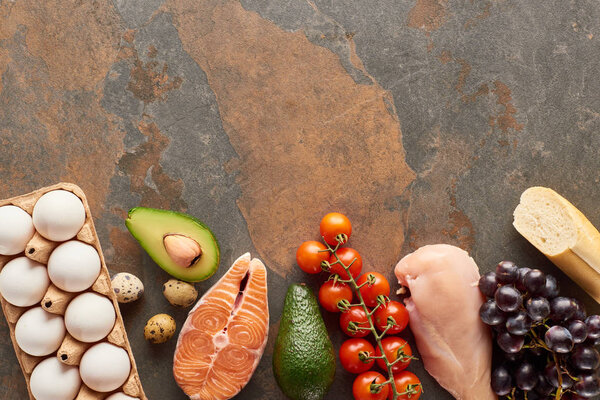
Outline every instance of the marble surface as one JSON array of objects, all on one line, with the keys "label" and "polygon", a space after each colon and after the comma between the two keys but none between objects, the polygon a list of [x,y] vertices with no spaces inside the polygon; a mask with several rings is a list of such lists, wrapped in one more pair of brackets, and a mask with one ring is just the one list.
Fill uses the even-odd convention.
[{"label": "marble surface", "polygon": [[[88,196],[110,271],[128,271],[140,276],[147,288],[143,301],[121,307],[145,388],[150,399],[186,399],[172,379],[171,364],[175,340],[159,347],[145,343],[142,332],[146,319],[159,312],[171,313],[181,325],[187,311],[173,309],[159,292],[168,275],[154,265],[126,230],[123,221],[129,208],[140,205],[185,211],[208,223],[219,239],[223,256],[219,273],[196,287],[202,292],[212,285],[236,257],[249,250],[269,267],[271,338],[256,374],[236,399],[284,399],[274,381],[271,369],[272,347],[287,285],[305,280],[316,288],[318,280],[304,276],[294,265],[295,249],[302,241],[318,237],[317,222],[328,210],[344,211],[354,222],[352,246],[361,252],[367,267],[392,276],[392,267],[400,257],[422,245],[437,242],[456,244],[470,251],[484,272],[492,269],[500,259],[510,259],[557,274],[565,293],[581,297],[592,312],[600,308],[517,234],[510,222],[521,191],[534,184],[552,187],[576,204],[598,227],[600,223],[600,95],[600,4],[591,0],[468,0],[352,1],[326,0],[45,0],[0,0],[0,197],[6,198],[63,180],[79,184]],[[10,343],[5,321],[0,318],[0,399],[25,399],[26,389]],[[416,362],[410,367],[425,383],[424,400],[451,399]],[[328,399],[349,399],[352,377],[340,368]],[[324,316],[336,345],[342,341],[335,315]]]}]

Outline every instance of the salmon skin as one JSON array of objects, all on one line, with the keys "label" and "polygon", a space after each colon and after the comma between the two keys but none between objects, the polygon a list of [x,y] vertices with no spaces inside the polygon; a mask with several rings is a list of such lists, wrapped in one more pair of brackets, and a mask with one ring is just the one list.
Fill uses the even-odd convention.
[{"label": "salmon skin", "polygon": [[237,259],[221,279],[206,292],[190,312],[179,335],[174,356],[173,374],[177,383],[191,400],[226,400],[235,396],[248,383],[258,364],[264,351],[268,336],[269,318],[267,295],[267,275],[265,266],[259,259],[251,259],[250,253],[246,253]]}]

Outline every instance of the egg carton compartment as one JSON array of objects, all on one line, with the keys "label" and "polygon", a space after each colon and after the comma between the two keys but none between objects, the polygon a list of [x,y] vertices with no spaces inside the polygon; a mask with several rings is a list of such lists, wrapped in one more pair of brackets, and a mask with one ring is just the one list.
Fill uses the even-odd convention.
[{"label": "egg carton compartment", "polygon": [[[31,373],[42,360],[54,356],[65,365],[78,366],[84,353],[92,346],[98,343],[107,342],[124,349],[128,355],[131,366],[129,377],[121,387],[113,391],[100,393],[89,388],[82,381],[79,393],[74,400],[102,400],[116,392],[123,392],[127,395],[142,400],[146,400],[131,347],[128,340],[116,295],[112,289],[110,277],[93,222],[92,215],[84,193],[76,184],[60,183],[27,194],[0,201],[0,206],[11,205],[19,207],[32,216],[35,204],[42,195],[53,190],[64,190],[73,193],[82,201],[85,211],[85,221],[82,228],[72,240],[78,240],[94,247],[98,253],[100,260],[100,274],[89,289],[78,292],[65,292],[51,283],[40,303],[29,307],[18,307],[8,302],[0,295],[0,304],[10,330],[10,335],[17,358],[24,375],[31,400],[35,400],[30,387]],[[69,302],[75,297],[85,292],[92,292],[105,296],[112,302],[116,317],[115,323],[111,331],[105,338],[93,343],[84,343],[75,339],[67,332],[57,352],[43,357],[31,356],[19,348],[15,335],[16,324],[22,314],[30,309],[40,306],[45,310],[53,314],[64,315]],[[36,232],[27,244],[24,252],[10,256],[0,255],[0,272],[11,259],[24,256],[34,261],[47,265],[51,253],[62,242],[55,242],[47,239]]]}]

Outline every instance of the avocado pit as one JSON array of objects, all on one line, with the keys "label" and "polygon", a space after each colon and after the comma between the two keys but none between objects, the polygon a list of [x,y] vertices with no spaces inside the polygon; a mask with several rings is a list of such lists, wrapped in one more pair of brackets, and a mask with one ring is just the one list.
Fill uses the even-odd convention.
[{"label": "avocado pit", "polygon": [[200,258],[202,254],[202,250],[198,242],[184,235],[176,234],[168,234],[163,237],[163,242],[166,252],[173,262],[179,266],[186,268],[188,268],[195,264]]},{"label": "avocado pit", "polygon": [[189,282],[197,282],[205,280],[214,274],[219,267],[220,251],[216,237],[206,225],[197,219],[187,214],[173,211],[142,207],[136,207],[129,211],[125,224],[130,232],[159,267],[178,280]]}]

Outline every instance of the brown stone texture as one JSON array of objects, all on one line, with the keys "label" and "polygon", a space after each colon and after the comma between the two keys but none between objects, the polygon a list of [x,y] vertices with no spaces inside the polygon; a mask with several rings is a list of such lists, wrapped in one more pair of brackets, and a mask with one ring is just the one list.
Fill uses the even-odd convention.
[{"label": "brown stone texture", "polygon": [[410,11],[408,17],[408,26],[414,28],[420,29],[429,32],[439,29],[444,23],[446,19],[448,10],[447,9],[448,0],[416,0],[416,3]]},{"label": "brown stone texture", "polygon": [[[501,258],[556,274],[566,294],[580,296],[577,288],[521,238],[511,226],[511,214],[521,192],[530,185],[545,185],[562,193],[599,226],[600,117],[599,2],[550,0],[543,5],[507,0],[462,1],[431,0],[352,2],[317,0],[48,0],[0,0],[0,199],[61,181],[78,183],[86,193],[110,271],[135,273],[145,284],[142,300],[120,306],[148,397],[173,400],[186,398],[172,379],[171,364],[175,341],[152,347],[140,335],[149,316],[165,311],[181,326],[189,310],[172,308],[160,292],[168,277],[129,234],[123,223],[131,207],[144,206],[187,212],[206,222],[220,242],[222,262],[215,276],[196,285],[202,295],[240,254],[248,251],[264,260],[269,270],[270,339],[265,354],[252,380],[237,398],[257,400],[284,399],[271,374],[272,350],[288,284],[303,281],[316,291],[324,276],[306,276],[295,265],[295,249],[305,240],[318,239],[318,220],[329,211],[342,211],[350,217],[354,230],[349,245],[361,252],[366,266],[393,278],[392,267],[399,258],[422,245],[444,242],[469,250],[483,271],[490,271]],[[0,318],[0,400],[23,398],[27,392],[7,334],[6,322]],[[423,379],[426,399],[451,400],[416,360],[409,368]],[[352,376],[340,369],[326,400],[351,398]],[[323,313],[335,346],[345,339],[338,329],[338,315]],[[590,298],[583,298],[590,312],[600,312]],[[409,331],[402,333],[413,344]]]},{"label": "brown stone texture", "polygon": [[498,80],[494,82],[494,89],[492,89],[492,93],[496,95],[497,99],[497,104],[504,108],[499,111],[497,115],[490,117],[490,126],[496,126],[504,132],[507,132],[510,128],[516,131],[520,131],[523,129],[524,125],[517,122],[514,115],[517,111],[512,103],[511,89],[507,85]]},{"label": "brown stone texture", "polygon": [[[303,33],[289,33],[254,13],[246,11],[237,1],[217,2],[209,7],[190,10],[186,1],[171,1],[167,6],[172,13],[185,49],[202,67],[216,96],[226,132],[241,161],[239,183],[243,192],[238,204],[245,218],[254,244],[268,265],[284,276],[295,266],[290,261],[289,249],[296,247],[299,240],[314,238],[319,219],[332,207],[363,223],[356,231],[356,242],[372,250],[366,256],[369,267],[385,271],[397,260],[404,236],[401,211],[387,210],[385,205],[400,196],[415,176],[405,162],[399,123],[396,114],[385,105],[393,100],[377,83],[368,86],[356,84],[343,68],[334,54],[309,42]],[[258,107],[262,115],[255,114]]]},{"label": "brown stone texture", "polygon": [[[4,94],[1,99],[0,119],[13,122],[0,125],[3,148],[11,150],[10,163],[0,165],[1,174],[12,179],[1,179],[0,188],[7,198],[59,180],[79,182],[86,192],[92,207],[101,207],[107,192],[115,161],[122,151],[121,144],[124,134],[114,123],[112,116],[107,114],[101,107],[102,88],[101,83],[117,54],[121,28],[118,15],[109,1],[90,2],[20,1],[16,2],[3,2],[0,6],[0,38],[2,45],[0,52],[0,72],[12,75],[14,86],[10,94]],[[90,152],[101,153],[102,157],[90,157]]]}]

